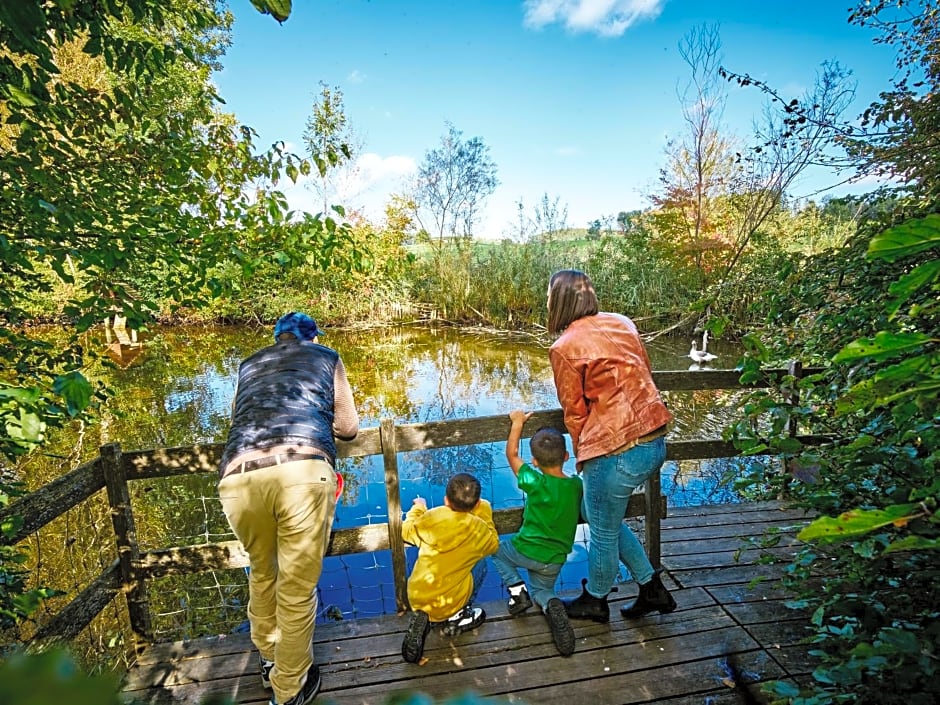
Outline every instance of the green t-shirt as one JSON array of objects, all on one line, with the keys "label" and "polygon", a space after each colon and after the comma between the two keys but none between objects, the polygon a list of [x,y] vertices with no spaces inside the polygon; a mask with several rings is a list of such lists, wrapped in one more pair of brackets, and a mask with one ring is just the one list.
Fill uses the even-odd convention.
[{"label": "green t-shirt", "polygon": [[582,493],[582,480],[578,476],[561,478],[544,474],[528,464],[522,464],[517,477],[518,485],[527,495],[524,510],[522,528],[511,541],[518,551],[528,558],[545,563],[563,564],[571,550],[579,518]]}]

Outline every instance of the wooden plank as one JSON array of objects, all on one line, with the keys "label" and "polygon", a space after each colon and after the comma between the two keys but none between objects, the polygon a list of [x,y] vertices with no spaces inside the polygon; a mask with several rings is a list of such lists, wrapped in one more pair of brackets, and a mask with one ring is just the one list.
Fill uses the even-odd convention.
[{"label": "wooden plank", "polygon": [[703,505],[692,507],[671,507],[669,527],[678,528],[689,526],[721,525],[743,521],[775,521],[787,519],[795,522],[812,518],[805,510],[779,501],[770,502],[747,502]]},{"label": "wooden plank", "polygon": [[[249,559],[240,542],[236,540],[154,550],[141,554],[135,565],[146,578],[150,579],[175,574],[189,574],[218,569],[229,569],[242,568],[249,565]],[[390,549],[390,533],[387,522],[333,530],[326,556],[335,556]],[[517,532],[522,524],[523,507],[494,510],[494,522],[500,535]],[[627,512],[628,517],[642,516],[645,512],[645,501],[643,495],[637,494],[630,497]],[[397,535],[401,537],[400,520]],[[664,501],[660,509],[665,512]]]},{"label": "wooden plank", "polygon": [[140,559],[140,553],[128,484],[122,468],[120,446],[114,442],[99,449],[106,487],[124,591],[126,596],[131,628],[140,649],[140,643],[152,640],[152,629],[145,577],[138,567]]},{"label": "wooden plank", "polygon": [[90,462],[79,465],[75,469],[32,492],[16,499],[0,511],[0,524],[10,523],[15,526],[14,517],[19,517],[22,522],[10,535],[0,534],[0,545],[11,545],[19,542],[105,487],[105,483],[100,460],[98,457]]},{"label": "wooden plank", "polygon": [[[690,701],[699,705],[712,703],[707,698],[707,693],[733,691],[722,683],[727,679],[726,659],[721,655],[710,655],[699,660],[653,668],[636,673],[628,673],[606,678],[599,683],[595,680],[590,683],[590,702],[594,705],[627,705],[638,703],[671,701],[673,697],[688,698],[690,693],[695,695]],[[569,704],[582,701],[585,683],[577,683],[514,693],[518,697],[533,705]],[[761,650],[754,649],[734,654],[741,664],[746,664],[751,678],[758,677],[762,680],[776,679],[785,675],[782,669]],[[733,699],[727,702],[740,703],[740,699]]]},{"label": "wooden plank", "polygon": [[[815,646],[808,644],[797,644],[789,645],[783,644],[769,651],[788,674],[798,680],[802,677],[810,676],[814,670],[821,665],[819,658],[813,656],[809,653]],[[808,681],[812,682],[811,676]]]},{"label": "wooden plank", "polygon": [[760,651],[747,651],[730,655],[740,678],[736,681],[731,678],[727,657],[716,659],[711,670],[703,674],[700,689],[695,692],[671,698],[657,700],[657,705],[741,705],[746,702],[761,703],[770,702],[760,691],[760,684],[768,680],[786,679],[784,675],[778,672],[767,664],[767,653]]},{"label": "wooden plank", "polygon": [[737,623],[748,626],[765,623],[781,623],[796,620],[804,624],[808,623],[809,614],[805,611],[788,608],[783,600],[763,600],[759,602],[748,602],[724,605],[725,610],[734,618]]},{"label": "wooden plank", "polygon": [[752,586],[748,585],[721,585],[708,587],[708,592],[718,602],[725,605],[731,605],[746,602],[787,599],[789,594],[778,581],[762,581]]},{"label": "wooden plank", "polygon": [[[568,659],[554,668],[521,667],[509,669],[502,665],[475,667],[473,661],[461,653],[459,663],[452,662],[448,678],[431,677],[425,667],[410,666],[415,675],[402,684],[388,681],[365,687],[356,687],[353,693],[347,689],[329,690],[324,685],[324,692],[339,705],[381,702],[383,697],[416,689],[432,697],[444,698],[471,689],[487,697],[512,695],[533,704],[560,702],[570,705],[573,694],[578,690],[583,695],[584,682],[591,682],[591,702],[597,704],[623,702],[625,678],[613,678],[619,675],[640,674],[664,665],[675,665],[687,659],[683,654],[696,654],[698,659],[721,655],[730,650],[737,651],[760,648],[758,644],[739,627],[731,627],[642,642],[638,649],[637,644],[616,644],[608,638],[604,647],[586,651],[579,649],[575,658]],[[684,692],[685,684],[670,678],[675,695]],[[651,677],[646,672],[633,682],[643,682]]]},{"label": "wooden plank", "polygon": [[815,646],[804,642],[815,633],[807,616],[800,618],[798,612],[792,610],[790,615],[775,622],[768,621],[746,625],[748,632],[773,652],[786,647],[802,646],[809,650]]},{"label": "wooden plank", "polygon": [[40,649],[42,645],[67,642],[73,639],[120,593],[121,585],[120,564],[116,558],[100,575],[73,598],[66,606],[61,609],[46,623],[38,630],[30,641],[30,646]]},{"label": "wooden plank", "polygon": [[776,561],[783,562],[796,554],[796,547],[788,546],[765,549],[750,549],[739,551],[718,551],[702,552],[671,556],[667,562],[670,571],[733,566],[744,566],[756,564],[760,558],[773,556]]},{"label": "wooden plank", "polygon": [[[224,448],[223,443],[147,450],[126,451],[121,455],[124,470],[129,480],[138,480],[168,477],[185,474],[217,473]],[[378,455],[382,453],[378,427],[360,430],[355,439],[351,441],[336,440],[337,454],[338,458]]]},{"label": "wooden plank", "polygon": [[[247,554],[238,540],[148,551],[141,555],[138,566],[149,579],[175,574],[197,573],[212,570],[242,568],[250,565]],[[355,553],[388,550],[389,546],[387,524],[383,523],[337,530],[333,530],[326,555],[335,556]]]},{"label": "wooden plank", "polygon": [[[739,536],[734,537],[722,537],[710,539],[707,547],[702,547],[701,552],[724,552],[741,550],[745,545],[745,539]],[[677,556],[696,555],[689,551],[688,543],[681,541],[672,541],[664,544],[663,555],[668,558],[670,556]],[[789,547],[795,549],[803,545],[791,535],[781,535],[780,541],[776,544],[775,548],[782,548]]]},{"label": "wooden plank", "polygon": [[[661,537],[661,519],[665,517],[665,512],[663,511],[645,522],[645,546],[649,560],[655,570],[662,567],[661,558],[662,554]],[[665,507],[665,499],[661,493],[661,477],[659,469],[644,483],[643,496],[646,506],[654,508]],[[627,517],[631,516],[628,505]]]},{"label": "wooden plank", "polygon": [[669,570],[678,582],[684,586],[689,587],[697,586],[706,587],[736,583],[749,583],[753,581],[766,580],[777,581],[779,577],[779,567],[768,565],[742,565],[724,567],[687,570]]},{"label": "wooden plank", "polygon": [[407,592],[407,580],[405,560],[405,547],[402,532],[403,521],[401,504],[397,455],[398,451],[396,427],[392,419],[382,419],[380,435],[381,439],[388,513],[387,534],[391,550],[394,587],[397,611],[402,612],[410,608]]},{"label": "wooden plank", "polygon": [[688,542],[698,540],[709,540],[717,538],[738,538],[747,539],[752,538],[759,540],[767,530],[773,530],[779,532],[792,533],[799,526],[788,520],[781,520],[776,522],[764,521],[734,523],[736,524],[711,525],[674,529],[670,526],[664,526],[663,533],[663,542]]}]

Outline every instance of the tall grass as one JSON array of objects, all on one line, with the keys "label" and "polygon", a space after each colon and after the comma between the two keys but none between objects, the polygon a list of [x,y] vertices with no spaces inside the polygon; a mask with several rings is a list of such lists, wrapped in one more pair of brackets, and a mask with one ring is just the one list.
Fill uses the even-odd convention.
[{"label": "tall grass", "polygon": [[649,320],[653,326],[666,325],[680,318],[698,294],[684,286],[681,275],[644,248],[642,242],[613,236],[591,240],[520,243],[507,241],[492,243],[457,241],[427,253],[415,263],[411,297],[435,308],[442,317],[455,322],[481,324],[510,328],[544,325],[546,291],[550,275],[556,270],[571,268],[585,270],[595,282],[602,308]]}]

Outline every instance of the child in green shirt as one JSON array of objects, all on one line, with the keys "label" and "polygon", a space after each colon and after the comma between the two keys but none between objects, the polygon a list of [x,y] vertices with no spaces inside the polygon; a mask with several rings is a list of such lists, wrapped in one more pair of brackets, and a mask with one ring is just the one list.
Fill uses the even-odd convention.
[{"label": "child in green shirt", "polygon": [[[532,415],[521,410],[514,410],[509,414],[511,426],[506,445],[506,457],[517,479],[518,487],[527,494],[522,525],[518,533],[501,541],[493,562],[509,592],[508,611],[514,616],[525,611],[535,602],[541,607],[548,621],[556,647],[564,657],[574,653],[575,639],[562,602],[554,593],[555,582],[572,547],[579,518],[582,495],[581,478],[566,475],[562,468],[569,456],[563,434],[552,428],[540,428],[530,439],[530,448],[533,458],[530,465],[519,457],[519,444],[524,424]],[[531,598],[519,571],[523,567],[528,573]]]}]

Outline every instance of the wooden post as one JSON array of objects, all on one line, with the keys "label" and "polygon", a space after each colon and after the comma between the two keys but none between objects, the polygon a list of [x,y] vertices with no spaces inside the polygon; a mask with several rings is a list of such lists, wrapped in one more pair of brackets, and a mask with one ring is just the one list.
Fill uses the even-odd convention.
[{"label": "wooden post", "polygon": [[126,597],[132,631],[136,637],[138,650],[152,639],[151,617],[148,603],[146,582],[139,574],[138,568],[140,553],[131,503],[128,483],[122,466],[120,444],[114,443],[103,446],[99,449],[117,547],[121,581]]},{"label": "wooden post", "polygon": [[660,471],[658,470],[646,481],[644,490],[645,498],[645,534],[647,554],[653,568],[658,570],[661,566],[661,533],[662,503]]},{"label": "wooden post", "polygon": [[403,539],[402,534],[402,514],[397,456],[397,444],[394,420],[385,418],[380,421],[380,439],[383,456],[388,513],[388,536],[391,553],[397,612],[404,612],[411,608],[407,595],[407,581]]}]

